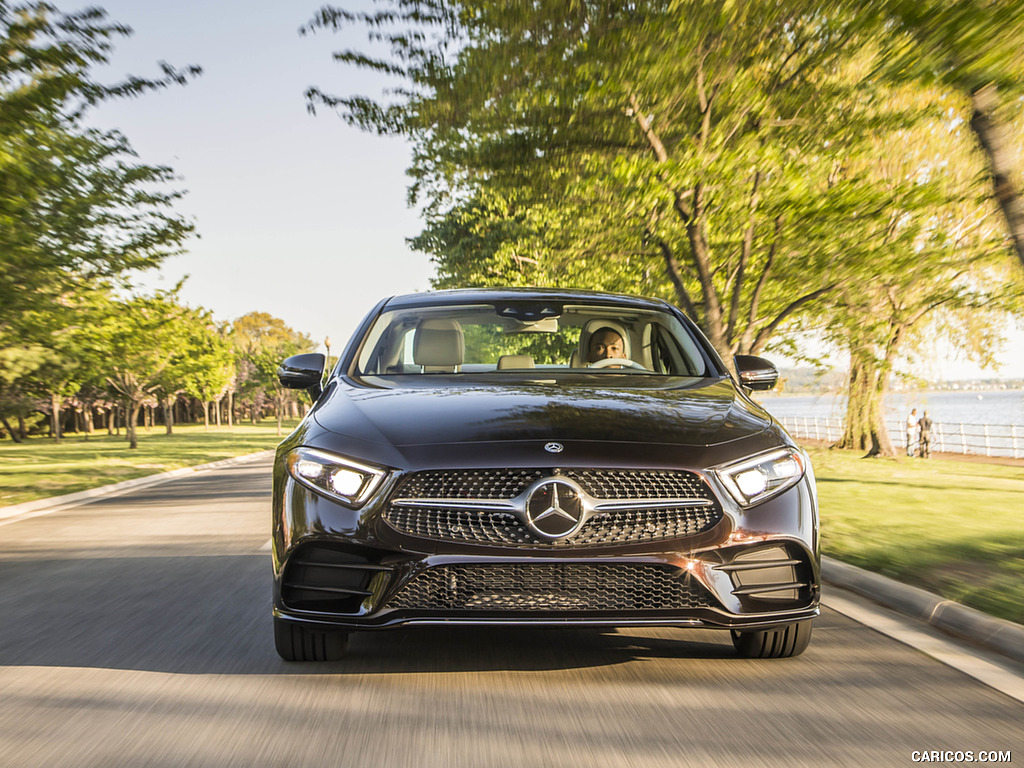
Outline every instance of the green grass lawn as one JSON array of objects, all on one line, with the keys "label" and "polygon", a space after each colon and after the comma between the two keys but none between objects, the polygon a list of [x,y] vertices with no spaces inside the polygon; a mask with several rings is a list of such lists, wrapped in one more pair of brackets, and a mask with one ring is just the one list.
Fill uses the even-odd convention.
[{"label": "green grass lawn", "polygon": [[201,425],[179,425],[174,427],[174,434],[168,436],[162,426],[147,430],[140,428],[138,432],[138,448],[130,450],[124,437],[109,436],[104,432],[89,436],[71,435],[58,444],[46,438],[33,438],[19,445],[7,440],[0,442],[0,507],[83,490],[120,481],[273,448],[295,427],[296,421],[286,423],[279,438],[275,421],[265,421],[259,425],[239,424],[232,428],[211,426],[208,431]]},{"label": "green grass lawn", "polygon": [[858,452],[810,449],[818,484],[824,554],[920,587],[1003,618],[1024,624],[1024,466],[1008,466],[975,462],[932,459],[863,459]]}]

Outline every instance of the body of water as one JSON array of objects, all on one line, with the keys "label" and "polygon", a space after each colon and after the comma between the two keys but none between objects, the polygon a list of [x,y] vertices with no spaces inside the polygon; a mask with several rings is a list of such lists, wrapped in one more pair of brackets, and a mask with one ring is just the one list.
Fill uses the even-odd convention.
[{"label": "body of water", "polygon": [[[886,397],[886,422],[904,421],[912,408],[917,408],[919,416],[926,409],[933,421],[945,424],[1000,425],[1018,425],[1024,428],[1024,390],[995,390],[980,392],[970,391],[908,392],[892,393]],[[756,399],[771,413],[780,419],[801,417],[840,420],[845,417],[846,399],[845,395],[795,396],[757,393]]]},{"label": "body of water", "polygon": [[[1024,458],[1024,390],[993,390],[989,391],[892,393],[886,400],[885,419],[893,445],[907,450],[905,424],[911,409],[916,408],[918,417],[926,410],[933,423],[931,450]],[[836,440],[841,436],[847,398],[841,395],[795,396],[766,394],[756,399],[797,438]],[[911,450],[918,451],[916,432],[911,441]]]}]

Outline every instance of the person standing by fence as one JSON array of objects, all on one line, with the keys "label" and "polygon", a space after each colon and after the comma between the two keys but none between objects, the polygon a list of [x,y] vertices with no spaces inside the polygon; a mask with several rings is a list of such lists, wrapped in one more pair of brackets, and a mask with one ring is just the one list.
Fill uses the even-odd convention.
[{"label": "person standing by fence", "polygon": [[917,415],[917,409],[913,408],[907,418],[906,423],[906,452],[907,456],[914,457],[914,446],[917,435],[919,419]]},{"label": "person standing by fence", "polygon": [[931,432],[933,425],[927,410],[924,410],[918,424],[918,455],[923,458],[930,458],[930,446]]}]

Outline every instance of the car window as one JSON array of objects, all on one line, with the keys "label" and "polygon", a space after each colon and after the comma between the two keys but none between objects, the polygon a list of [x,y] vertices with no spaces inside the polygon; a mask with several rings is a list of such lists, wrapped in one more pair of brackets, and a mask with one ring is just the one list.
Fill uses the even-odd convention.
[{"label": "car window", "polygon": [[580,304],[544,305],[511,302],[504,304],[440,305],[382,312],[363,339],[353,373],[374,376],[406,376],[490,374],[535,374],[538,370],[555,373],[603,372],[640,375],[705,376],[708,370],[699,345],[679,320],[668,312],[638,308]]}]

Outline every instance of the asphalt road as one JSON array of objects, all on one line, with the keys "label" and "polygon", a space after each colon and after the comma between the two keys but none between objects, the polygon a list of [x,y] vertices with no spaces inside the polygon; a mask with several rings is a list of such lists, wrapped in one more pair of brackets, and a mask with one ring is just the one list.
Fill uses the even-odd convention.
[{"label": "asphalt road", "polygon": [[826,608],[816,624],[811,648],[797,660],[737,660],[724,633],[668,629],[601,631],[422,629],[355,635],[346,662],[306,665],[282,663],[273,650],[270,613],[269,512],[269,461],[214,470],[46,515],[0,522],[0,766],[480,766],[878,766],[912,765],[913,751],[1007,751],[1024,763],[1024,705],[935,660]]}]

